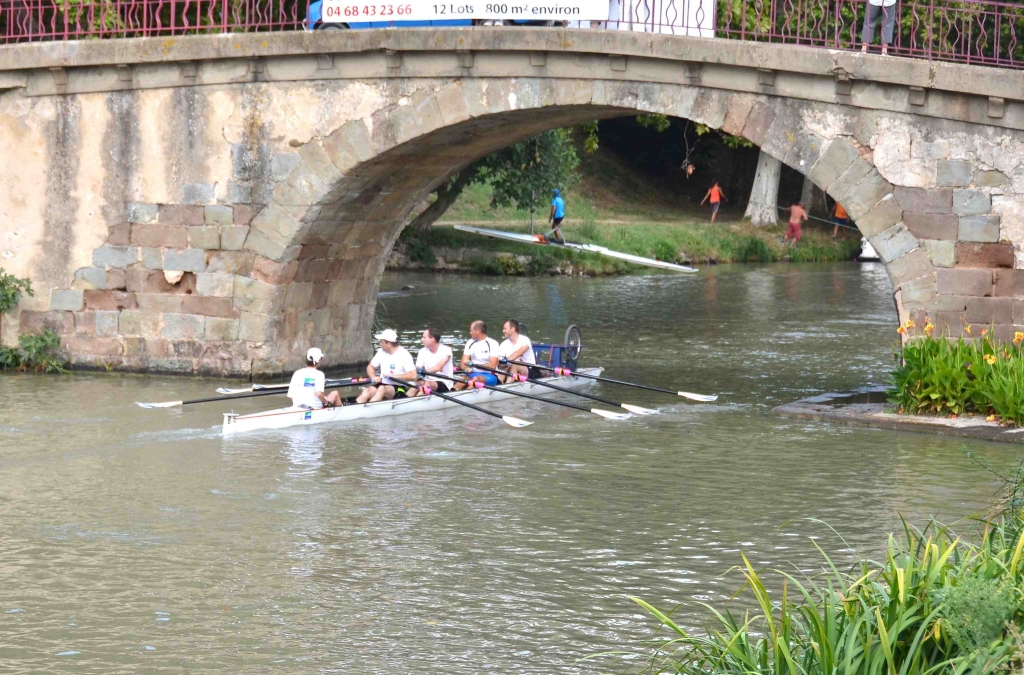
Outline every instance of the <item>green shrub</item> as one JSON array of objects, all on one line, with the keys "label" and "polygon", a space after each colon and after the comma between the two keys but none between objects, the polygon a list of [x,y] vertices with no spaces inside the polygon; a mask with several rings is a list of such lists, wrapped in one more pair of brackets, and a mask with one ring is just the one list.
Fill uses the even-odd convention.
[{"label": "green shrub", "polygon": [[[1024,340],[1024,333],[1017,332],[1013,344],[998,345],[986,329],[982,329],[978,338],[968,343],[962,337],[954,341],[947,338],[933,336],[933,325],[928,321],[919,334],[913,337],[895,354],[896,366],[892,373],[893,387],[888,391],[890,401],[898,405],[902,411],[913,414],[931,413],[959,415],[970,412],[999,417],[1004,423],[1024,426],[1024,354],[1020,345]],[[914,322],[909,321],[898,329],[903,334],[916,329]]]},{"label": "green shrub", "polygon": [[737,256],[740,262],[772,262],[775,258],[767,244],[764,240],[756,237],[749,237]]},{"label": "green shrub", "polygon": [[675,263],[678,258],[678,249],[674,243],[666,240],[657,240],[654,245],[654,256],[657,260]]},{"label": "green shrub", "polygon": [[514,256],[503,256],[496,259],[495,261],[500,268],[503,275],[523,275],[526,270],[526,265]]},{"label": "green shrub", "polygon": [[20,300],[23,294],[33,296],[30,279],[24,278],[17,278],[12,275],[7,274],[3,268],[0,268],[0,314],[5,313],[16,306]]},{"label": "green shrub", "polygon": [[24,334],[19,337],[19,348],[0,347],[0,370],[19,370],[23,371],[32,370],[36,372],[59,373],[65,372],[65,362],[60,353],[60,336],[47,327],[40,334]]},{"label": "green shrub", "polygon": [[988,648],[990,644],[1000,639],[1007,624],[1019,608],[1019,601],[1015,598],[1013,588],[1008,586],[1005,582],[978,576],[971,576],[949,589],[945,597],[945,607],[943,614],[946,628],[954,644],[964,653]]},{"label": "green shrub", "polygon": [[406,242],[406,256],[412,262],[432,266],[436,264],[436,257],[432,247],[424,237],[410,237]]}]

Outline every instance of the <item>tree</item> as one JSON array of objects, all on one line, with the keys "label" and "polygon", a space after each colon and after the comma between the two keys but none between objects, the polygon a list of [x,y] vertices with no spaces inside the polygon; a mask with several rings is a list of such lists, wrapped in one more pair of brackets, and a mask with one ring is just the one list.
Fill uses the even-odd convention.
[{"label": "tree", "polygon": [[487,156],[453,176],[436,190],[434,201],[409,224],[416,229],[426,230],[444,214],[469,184],[489,182],[493,189],[491,203],[493,207],[512,207],[533,212],[539,204],[545,204],[552,188],[564,189],[578,181],[579,157],[573,144],[570,129],[559,129],[546,132]]},{"label": "tree", "polygon": [[777,207],[779,182],[781,171],[781,161],[766,153],[762,149],[759,154],[756,172],[750,196],[745,214],[745,218],[750,218],[752,224],[758,226],[775,225],[778,221]]}]

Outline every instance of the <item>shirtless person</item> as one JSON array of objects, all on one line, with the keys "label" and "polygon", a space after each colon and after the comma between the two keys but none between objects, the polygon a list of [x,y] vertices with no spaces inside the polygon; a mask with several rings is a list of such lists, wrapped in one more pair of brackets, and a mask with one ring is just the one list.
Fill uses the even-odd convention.
[{"label": "shirtless person", "polygon": [[795,203],[790,208],[790,213],[786,233],[783,242],[784,245],[794,245],[802,238],[802,222],[808,220],[808,214],[800,203]]}]

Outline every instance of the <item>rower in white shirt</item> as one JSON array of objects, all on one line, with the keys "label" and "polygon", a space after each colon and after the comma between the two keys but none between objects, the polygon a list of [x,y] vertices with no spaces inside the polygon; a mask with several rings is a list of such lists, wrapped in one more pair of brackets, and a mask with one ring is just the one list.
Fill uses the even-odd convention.
[{"label": "rower in white shirt", "polygon": [[[387,329],[374,336],[380,343],[380,348],[367,366],[366,371],[371,379],[372,384],[363,390],[356,399],[357,403],[377,402],[396,398],[413,397],[419,393],[415,385],[417,375],[414,361],[408,351],[399,345],[397,333],[391,329]],[[377,368],[381,370],[377,376]]]},{"label": "rower in white shirt", "polygon": [[[510,361],[519,361],[532,365],[537,364],[531,340],[519,332],[520,326],[517,320],[509,319],[503,325],[503,334],[506,338],[499,347],[499,356],[503,359]],[[504,369],[514,374],[530,376],[529,367],[515,364],[508,363]],[[512,381],[512,378],[501,376],[504,381]]]},{"label": "rower in white shirt", "polygon": [[293,375],[286,395],[292,399],[292,406],[311,409],[328,408],[343,405],[341,397],[338,391],[333,391],[325,396],[325,374],[317,368],[324,355],[320,349],[313,347],[307,351],[306,360],[307,366],[296,371]]},{"label": "rower in white shirt", "polygon": [[[417,353],[416,364],[416,370],[428,373],[437,373],[449,377],[454,377],[453,354],[451,347],[440,343],[440,334],[433,329],[428,328],[423,331],[422,340],[425,346]],[[443,393],[451,390],[453,382],[428,376],[416,382],[418,390],[422,390],[424,386],[428,386],[432,389],[440,389]]]},{"label": "rower in white shirt", "polygon": [[[471,381],[479,381],[491,386],[499,384],[497,378],[494,373],[482,370],[473,370],[472,365],[483,365],[493,369],[497,367],[499,345],[495,340],[487,336],[487,328],[485,322],[479,320],[472,322],[469,331],[471,339],[466,342],[460,365]],[[467,385],[463,382],[455,385],[456,390],[464,389]]]}]

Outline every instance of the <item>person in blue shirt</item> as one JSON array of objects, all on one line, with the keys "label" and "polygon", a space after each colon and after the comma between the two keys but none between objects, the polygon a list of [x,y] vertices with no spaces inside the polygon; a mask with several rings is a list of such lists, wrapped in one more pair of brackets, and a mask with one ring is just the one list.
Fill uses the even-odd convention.
[{"label": "person in blue shirt", "polygon": [[[566,243],[560,230],[559,227],[565,215],[565,203],[563,198],[561,197],[559,189],[554,189],[549,218],[549,223],[553,223],[554,229],[545,236],[554,243],[562,244]],[[554,233],[554,237],[550,236]]]}]

